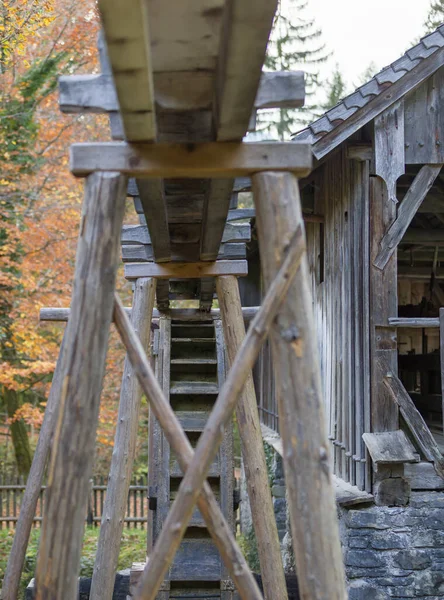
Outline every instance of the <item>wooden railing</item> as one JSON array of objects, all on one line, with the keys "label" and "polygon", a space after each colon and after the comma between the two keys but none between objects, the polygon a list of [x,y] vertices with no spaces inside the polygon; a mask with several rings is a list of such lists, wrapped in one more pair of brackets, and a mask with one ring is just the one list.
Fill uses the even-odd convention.
[{"label": "wooden railing", "polygon": [[[24,478],[11,475],[0,475],[0,529],[7,529],[14,528],[19,516],[22,497],[27,483]],[[129,489],[127,505],[127,512],[124,520],[127,528],[146,528],[148,508],[147,491],[147,479],[143,477],[132,482]],[[86,520],[90,525],[99,526],[102,517],[106,488],[106,481],[104,477],[96,477],[90,481],[90,490]],[[44,509],[44,493],[47,486],[43,485],[40,492],[36,512],[33,523],[34,527],[39,527],[41,522]]]}]

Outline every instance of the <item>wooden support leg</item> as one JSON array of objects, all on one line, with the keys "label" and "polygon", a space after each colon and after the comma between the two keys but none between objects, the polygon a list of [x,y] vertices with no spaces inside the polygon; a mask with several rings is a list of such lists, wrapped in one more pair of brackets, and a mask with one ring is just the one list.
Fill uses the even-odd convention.
[{"label": "wooden support leg", "polygon": [[[289,499],[289,510],[301,597],[319,600],[344,600],[346,596],[345,581],[336,512],[336,507],[330,472],[328,444],[325,428],[314,322],[307,260],[304,259],[271,329],[271,337],[276,383],[286,482]],[[253,176],[253,191],[263,274],[266,287],[270,287],[283,259],[285,249],[294,231],[303,224],[297,179],[293,175],[264,172]]]},{"label": "wooden support leg", "polygon": [[78,578],[89,482],[92,470],[99,406],[108,340],[114,302],[114,289],[118,263],[120,236],[126,196],[126,178],[117,173],[97,173],[89,176],[85,185],[85,199],[79,236],[71,310],[66,333],[66,346],[63,363],[63,379],[59,413],[49,471],[46,509],[42,527],[36,574],[36,600],[77,600]]},{"label": "wooden support leg", "polygon": [[[111,465],[102,518],[89,600],[112,600],[113,591],[121,538],[127,506],[128,494],[133,466],[139,420],[140,404],[142,391],[132,368],[130,360],[126,356],[122,381],[118,419]],[[145,349],[149,348],[152,313],[154,305],[156,281],[151,278],[142,278],[136,281],[131,320],[134,328],[138,334],[142,345]]]},{"label": "wooden support leg", "polygon": [[14,539],[7,565],[1,593],[2,600],[16,600],[19,595],[20,580],[23,567],[30,534],[41,489],[45,468],[53,438],[57,419],[59,403],[62,387],[62,366],[65,343],[65,335],[61,346],[46,407],[37,445],[34,454],[31,469],[27,480],[26,487],[20,507],[20,512],[16,527]]},{"label": "wooden support leg", "polygon": [[[277,598],[284,600],[287,598],[287,590],[271,493],[268,480],[268,475],[252,373],[248,376],[236,408],[237,419],[242,445],[242,451],[247,485],[258,549],[265,599],[270,600]],[[216,286],[224,331],[225,342],[229,363],[232,364],[245,336],[245,328],[237,278],[233,276],[224,276],[216,279]]]}]

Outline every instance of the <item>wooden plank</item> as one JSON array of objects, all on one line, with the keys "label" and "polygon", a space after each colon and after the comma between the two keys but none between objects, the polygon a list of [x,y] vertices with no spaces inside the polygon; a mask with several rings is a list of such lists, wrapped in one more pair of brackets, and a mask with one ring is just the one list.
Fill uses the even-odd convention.
[{"label": "wooden plank", "polygon": [[437,474],[444,478],[444,459],[438,447],[434,438],[424,420],[414,404],[399,378],[391,371],[391,367],[382,357],[379,361],[380,371],[383,375],[383,382],[389,392],[391,397],[399,407],[402,415],[406,423],[424,455],[428,460],[434,463]]},{"label": "wooden plank", "polygon": [[[397,218],[392,224],[380,242],[380,249],[376,258],[373,264],[378,268],[383,270],[408,228],[419,207],[429,191],[440,172],[442,165],[434,166],[424,164],[411,185],[398,210]],[[395,186],[394,189],[396,192],[396,180],[391,183]]]},{"label": "wooden plank", "polygon": [[126,140],[132,142],[153,141],[156,137],[156,126],[153,82],[150,49],[149,21],[147,12],[147,4],[141,0],[129,0],[124,5],[111,0],[99,0],[98,5],[102,20],[108,53],[113,75]]},{"label": "wooden plank", "polygon": [[375,118],[374,125],[375,165],[375,173],[381,177],[386,182],[389,200],[397,203],[396,187],[398,178],[405,172],[404,153],[404,106],[402,100],[395,103]]},{"label": "wooden plank", "polygon": [[[134,244],[123,245],[121,249],[123,262],[149,262],[153,261],[153,254],[152,245]],[[242,243],[227,243],[221,245],[217,259],[221,260],[246,259],[246,246]],[[180,248],[176,251],[173,247],[171,259],[174,262],[185,262],[187,259],[187,249],[189,245]],[[196,248],[191,248],[190,256],[194,256]]]},{"label": "wooden plank", "polygon": [[220,244],[223,239],[223,234],[229,209],[234,181],[233,179],[212,179],[209,185],[209,190],[205,197],[200,237],[201,242],[200,249],[200,259],[204,261],[210,261],[215,259],[219,251]]},{"label": "wooden plank", "polygon": [[395,219],[396,213],[396,206],[388,197],[385,183],[381,179],[374,177],[369,179],[370,189],[370,198],[368,218],[370,222],[370,235],[369,239],[370,247],[370,336],[371,384],[371,431],[376,432],[398,430],[399,426],[398,410],[382,382],[382,376],[378,369],[378,358],[385,356],[390,365],[393,372],[397,374],[397,354],[395,329],[393,333],[393,344],[385,344],[386,337],[391,335],[390,331],[381,331],[380,327],[386,327],[389,317],[396,317],[398,312],[397,295],[397,273],[396,252],[392,254],[383,272],[374,266],[373,262],[379,250],[379,244],[385,232]]},{"label": "wooden plank", "polygon": [[[37,598],[63,598],[77,600],[78,575],[89,484],[93,464],[94,448],[106,354],[114,301],[113,295],[118,265],[119,235],[122,224],[125,205],[126,178],[114,173],[92,174],[85,184],[85,198],[76,261],[71,316],[66,334],[66,351],[63,364],[64,385],[60,399],[59,419],[53,441],[49,471],[47,497],[38,553],[36,576]],[[89,356],[85,362],[85,351]]]},{"label": "wooden plank", "polygon": [[410,71],[397,81],[391,85],[389,89],[378,95],[371,101],[353,114],[324,136],[317,142],[313,146],[313,153],[317,159],[321,159],[356,132],[390,106],[403,97],[407,93],[412,91],[443,65],[444,57],[444,49],[440,49],[427,59],[422,61]]},{"label": "wooden plank", "polygon": [[[218,141],[239,140],[245,135],[252,112],[260,81],[268,40],[277,6],[277,0],[229,0],[225,5],[225,9],[216,76],[216,110],[215,117],[217,136]],[[246,68],[246,57],[248,57],[248,68]]]},{"label": "wooden plank", "polygon": [[362,437],[373,461],[375,465],[381,464],[417,462],[417,456],[415,449],[402,430],[374,433],[364,433]]},{"label": "wooden plank", "polygon": [[444,126],[444,118],[442,108],[444,101],[444,70],[442,66],[411,94],[407,96],[405,104],[405,159],[408,164],[442,164],[444,160],[444,139],[442,134]]},{"label": "wooden plank", "polygon": [[248,175],[262,171],[278,171],[291,172],[300,177],[307,175],[311,168],[311,150],[309,145],[304,143],[234,143],[170,144],[166,143],[152,144],[128,144],[124,142],[104,142],[100,143],[72,144],[70,148],[70,167],[73,175],[83,177],[93,172],[116,171],[129,176],[156,178],[231,178]]},{"label": "wooden plank", "polygon": [[[151,244],[151,240],[150,235],[146,226],[136,225],[126,225],[122,227],[121,244],[142,244],[147,245]],[[227,223],[225,226],[222,241],[224,243],[244,243],[250,241],[251,231],[250,223],[234,224],[236,223]],[[174,235],[178,242],[185,243],[185,238],[178,239],[175,235],[175,230],[183,234],[185,228],[177,225],[171,228],[173,238]],[[199,229],[197,227],[196,232],[197,237]],[[187,240],[188,242],[193,243],[193,240]]]},{"label": "wooden plank", "polygon": [[[278,398],[280,432],[283,440],[285,477],[289,502],[290,518],[295,550],[297,573],[301,597],[342,599],[346,597],[345,579],[333,488],[330,473],[329,445],[326,433],[317,349],[317,339],[314,322],[307,261],[305,256],[279,312],[279,319],[274,321],[271,331],[272,350]],[[273,286],[273,279],[283,259],[288,240],[297,228],[303,226],[297,178],[290,174],[262,173],[253,176],[253,188],[260,253],[265,285],[269,292]]]},{"label": "wooden plank", "polygon": [[168,222],[163,183],[161,179],[148,180],[144,179],[137,179],[136,181],[145,218],[148,228],[153,251],[154,259],[157,262],[169,262],[171,258],[170,236],[168,226]]},{"label": "wooden plank", "polygon": [[[203,110],[211,108],[213,97],[213,77],[211,72],[192,71],[170,73],[161,72],[153,74],[155,101],[162,110],[177,111]],[[119,104],[112,76],[104,74],[98,75],[71,75],[59,77],[59,107],[62,112],[68,114],[84,114],[91,113],[100,114],[119,111]],[[287,108],[296,108],[303,106],[305,95],[304,73],[301,71],[263,72],[254,104],[254,109]]]},{"label": "wooden plank", "polygon": [[225,275],[246,276],[248,272],[248,265],[247,261],[231,260],[227,261],[223,261],[188,263],[129,263],[125,264],[125,277],[129,279],[136,279],[140,277],[152,277],[162,279],[168,279],[173,277],[182,278],[192,278],[211,277]]},{"label": "wooden plank", "polygon": [[[96,555],[91,585],[90,600],[102,600],[106,598],[112,598],[122,533],[127,509],[128,493],[132,475],[139,422],[140,404],[142,396],[142,391],[132,368],[130,360],[126,356],[120,394],[119,410],[110,470],[103,509]],[[154,304],[156,283],[154,279],[139,279],[135,284],[133,307],[131,321],[144,348],[149,348],[150,344],[151,318]]]},{"label": "wooden plank", "polygon": [[[288,599],[279,540],[268,476],[265,453],[263,445],[255,391],[252,373],[250,371],[237,405],[236,414],[241,441],[241,447],[249,500],[251,508],[254,529],[257,542],[261,573],[264,586],[265,598],[273,598]],[[224,334],[225,346],[230,366],[233,362],[245,337],[245,328],[237,279],[233,276],[216,278],[217,295],[221,311]]]},{"label": "wooden plank", "polygon": [[443,245],[444,241],[444,229],[417,229],[409,228],[401,241],[406,244],[431,245]]},{"label": "wooden plank", "polygon": [[388,319],[389,325],[393,327],[410,328],[436,328],[440,327],[440,318],[403,318],[393,317]]}]

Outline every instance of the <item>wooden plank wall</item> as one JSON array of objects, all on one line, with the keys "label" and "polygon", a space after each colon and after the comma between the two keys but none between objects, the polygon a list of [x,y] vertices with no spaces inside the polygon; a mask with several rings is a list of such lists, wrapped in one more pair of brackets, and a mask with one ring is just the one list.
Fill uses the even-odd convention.
[{"label": "wooden plank wall", "polygon": [[336,154],[321,167],[315,177],[315,213],[324,215],[324,224],[306,223],[309,264],[312,275],[314,312],[317,325],[322,379],[324,390],[326,416],[331,443],[335,474],[361,489],[370,489],[370,477],[362,435],[370,426],[369,322],[368,289],[369,243],[368,221],[364,218],[368,209],[368,163],[349,160],[344,150]]}]

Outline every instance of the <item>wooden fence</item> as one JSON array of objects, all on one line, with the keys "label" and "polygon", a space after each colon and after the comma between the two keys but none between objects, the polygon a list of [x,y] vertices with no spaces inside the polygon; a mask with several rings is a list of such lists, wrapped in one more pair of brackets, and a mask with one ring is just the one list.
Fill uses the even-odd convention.
[{"label": "wooden fence", "polygon": [[[26,483],[23,477],[0,474],[0,529],[9,529],[15,527],[20,511],[20,506]],[[127,528],[146,528],[148,508],[147,489],[147,478],[143,477],[132,482],[129,489],[125,521]],[[104,477],[96,477],[90,481],[90,489],[86,519],[88,525],[100,526],[106,491],[106,481]],[[34,519],[34,527],[40,527],[44,506],[44,497],[46,486],[44,485],[41,489]]]}]

